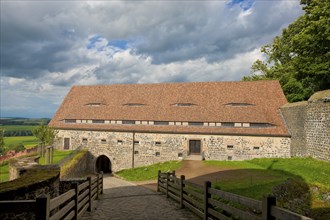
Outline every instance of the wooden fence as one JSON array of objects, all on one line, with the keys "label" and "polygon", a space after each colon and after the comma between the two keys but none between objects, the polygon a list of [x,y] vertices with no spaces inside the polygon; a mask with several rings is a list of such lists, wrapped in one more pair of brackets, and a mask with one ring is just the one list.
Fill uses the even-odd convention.
[{"label": "wooden fence", "polygon": [[35,220],[48,220],[69,219],[73,219],[77,220],[81,216],[83,215],[86,210],[91,212],[92,208],[92,201],[98,198],[100,194],[103,194],[103,174],[101,171],[101,174],[97,174],[97,176],[92,178],[88,177],[86,181],[78,185],[78,183],[74,184],[73,185],[72,189],[61,195],[52,199],[50,199],[49,195],[42,195],[36,198],[36,200],[22,200],[4,201],[0,201],[0,213],[12,213],[17,214],[26,212],[30,213],[31,212],[35,213]]},{"label": "wooden fence", "polygon": [[166,194],[167,198],[171,198],[179,203],[181,208],[185,207],[189,209],[197,215],[204,219],[211,219],[230,220],[232,217],[246,220],[273,220],[277,219],[294,220],[310,220],[311,218],[306,217],[276,206],[276,198],[269,196],[260,201],[212,188],[212,183],[207,180],[203,186],[185,180],[185,176],[183,175],[179,178],[175,177],[175,172],[162,173],[158,171],[157,192],[162,192]]}]

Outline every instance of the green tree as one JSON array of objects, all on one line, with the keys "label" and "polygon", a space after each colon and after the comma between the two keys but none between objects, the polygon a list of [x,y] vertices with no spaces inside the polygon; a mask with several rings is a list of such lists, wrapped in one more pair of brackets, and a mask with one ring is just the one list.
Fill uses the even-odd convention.
[{"label": "green tree", "polygon": [[32,130],[32,131],[34,135],[41,143],[42,144],[41,149],[41,156],[43,157],[44,153],[43,155],[45,145],[52,145],[58,132],[58,131],[52,128],[45,125],[40,125]]},{"label": "green tree", "polygon": [[267,58],[265,62],[258,60],[251,66],[252,75],[243,77],[242,81],[278,79],[281,84],[288,101],[293,102],[308,99],[314,92],[330,88],[330,1],[318,0],[301,0],[305,14],[299,17],[282,32],[281,36],[276,36],[271,44],[262,47],[261,52],[265,54]]},{"label": "green tree", "polygon": [[4,155],[5,153],[5,143],[4,139],[5,129],[1,129],[0,132],[0,155]]}]

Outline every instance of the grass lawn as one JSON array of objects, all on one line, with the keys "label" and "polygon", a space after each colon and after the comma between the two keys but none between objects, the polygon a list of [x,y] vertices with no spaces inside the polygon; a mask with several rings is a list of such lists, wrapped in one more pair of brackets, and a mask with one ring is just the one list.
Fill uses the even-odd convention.
[{"label": "grass lawn", "polygon": [[5,131],[20,131],[22,130],[31,131],[36,127],[38,126],[35,125],[3,125],[2,124],[1,129],[5,129]]},{"label": "grass lawn", "polygon": [[[73,152],[71,151],[73,150],[67,150],[63,151],[59,150],[54,150],[53,159],[53,163],[56,163],[60,161],[66,157]],[[39,159],[39,164],[44,165],[45,165],[45,157]]]},{"label": "grass lawn", "polygon": [[15,146],[21,143],[26,147],[24,148],[30,148],[35,146],[38,145],[39,141],[38,140],[35,136],[17,136],[13,137],[4,137],[5,145],[5,147],[7,147],[11,145]]},{"label": "grass lawn", "polygon": [[8,164],[4,164],[6,165],[0,165],[0,182],[4,182],[9,180],[9,168]]},{"label": "grass lawn", "polygon": [[119,171],[117,174],[118,175],[129,181],[137,181],[152,180],[157,179],[158,171],[159,169],[163,172],[172,172],[172,171],[177,169],[181,166],[182,162],[180,161],[168,161],[170,162],[158,163],[153,165],[141,167]]}]

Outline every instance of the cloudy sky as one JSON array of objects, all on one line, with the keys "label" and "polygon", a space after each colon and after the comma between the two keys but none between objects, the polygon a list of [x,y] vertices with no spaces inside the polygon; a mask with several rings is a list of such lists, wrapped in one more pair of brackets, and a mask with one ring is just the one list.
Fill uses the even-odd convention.
[{"label": "cloudy sky", "polygon": [[72,85],[84,85],[130,83],[190,82],[197,81],[236,81],[249,74],[251,65],[257,59],[264,59],[260,52],[260,47],[268,43],[303,12],[298,0],[250,0],[176,1],[172,0],[162,1],[55,1],[1,0],[1,49],[0,53],[1,65],[1,117],[19,116],[24,117],[52,117]]}]

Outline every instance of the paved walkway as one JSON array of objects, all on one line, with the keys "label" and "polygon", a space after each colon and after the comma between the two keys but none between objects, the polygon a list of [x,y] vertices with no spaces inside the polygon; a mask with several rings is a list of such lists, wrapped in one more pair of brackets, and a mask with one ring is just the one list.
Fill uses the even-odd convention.
[{"label": "paved walkway", "polygon": [[93,202],[92,212],[86,212],[81,219],[83,220],[116,219],[125,219],[143,220],[147,219],[152,220],[162,220],[166,219],[181,220],[200,219],[187,210],[179,208],[177,203],[168,199],[164,195],[151,190],[117,178],[108,176],[104,176],[104,193],[99,200]]}]

